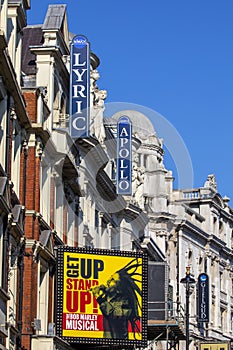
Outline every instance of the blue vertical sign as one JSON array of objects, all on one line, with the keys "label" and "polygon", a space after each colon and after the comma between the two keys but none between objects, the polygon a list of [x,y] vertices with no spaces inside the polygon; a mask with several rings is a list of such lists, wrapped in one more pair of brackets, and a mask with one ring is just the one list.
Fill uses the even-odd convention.
[{"label": "blue vertical sign", "polygon": [[209,278],[207,274],[205,273],[203,273],[199,275],[198,280],[198,322],[209,322]]},{"label": "blue vertical sign", "polygon": [[117,194],[126,195],[131,195],[132,189],[132,126],[131,122],[127,116],[123,116],[118,120],[117,129]]},{"label": "blue vertical sign", "polygon": [[88,41],[86,37],[82,35],[78,35],[73,38],[71,45],[71,60],[70,83],[70,133],[71,137],[75,139],[89,136],[89,122],[90,114],[89,116],[90,98],[90,46]]}]

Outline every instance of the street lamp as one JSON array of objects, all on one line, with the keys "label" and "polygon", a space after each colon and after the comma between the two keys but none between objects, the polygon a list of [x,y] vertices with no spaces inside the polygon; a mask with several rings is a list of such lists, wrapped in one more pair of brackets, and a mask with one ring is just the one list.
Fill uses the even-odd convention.
[{"label": "street lamp", "polygon": [[195,279],[190,276],[190,266],[186,267],[186,275],[185,277],[181,279],[180,283],[184,284],[186,288],[186,311],[185,315],[186,321],[185,319],[186,331],[186,350],[189,350],[189,312],[189,304],[190,290],[190,286],[194,284],[195,284]]}]

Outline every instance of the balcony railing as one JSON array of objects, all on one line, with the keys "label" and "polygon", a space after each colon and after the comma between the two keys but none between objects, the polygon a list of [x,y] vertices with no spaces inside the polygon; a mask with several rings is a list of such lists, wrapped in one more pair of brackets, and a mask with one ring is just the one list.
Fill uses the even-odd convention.
[{"label": "balcony railing", "polygon": [[[148,339],[155,339],[166,340],[168,336],[172,338],[168,340],[185,340],[184,314],[185,314],[183,307],[171,301],[165,303],[159,302],[148,303]],[[168,329],[173,330],[170,332],[168,332]]]},{"label": "balcony railing", "polygon": [[170,301],[166,301],[168,302],[148,302],[148,319],[150,320],[167,321],[176,320],[177,322],[184,323],[184,313],[185,315],[184,309],[181,305],[177,305],[177,303]]}]

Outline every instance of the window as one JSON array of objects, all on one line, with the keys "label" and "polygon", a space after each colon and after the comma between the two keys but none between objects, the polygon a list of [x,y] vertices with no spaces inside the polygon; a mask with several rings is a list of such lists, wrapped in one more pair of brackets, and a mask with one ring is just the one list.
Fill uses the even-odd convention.
[{"label": "window", "polygon": [[233,311],[231,314],[231,318],[230,329],[232,336],[233,334]]},{"label": "window", "polygon": [[221,327],[223,332],[225,332],[227,330],[226,327],[226,318],[227,314],[225,309],[221,308],[220,310],[221,318]]},{"label": "window", "polygon": [[39,278],[38,299],[38,317],[41,321],[41,328],[42,334],[47,334],[48,314],[48,301],[49,281],[49,273],[48,264],[44,259],[40,258],[39,265]]},{"label": "window", "polygon": [[56,181],[55,194],[55,202],[54,221],[54,227],[58,234],[61,239],[63,238],[63,210],[64,196],[64,192],[62,183],[58,180]]},{"label": "window", "polygon": [[50,210],[50,168],[44,161],[44,164],[42,164],[41,171],[41,188],[40,207],[40,211],[45,221],[49,222]]},{"label": "window", "polygon": [[223,279],[224,275],[223,276],[223,271],[220,271],[219,276],[220,274],[219,278],[220,276],[220,290],[224,290],[224,283]]},{"label": "window", "polygon": [[16,316],[17,302],[17,298],[14,298],[17,294],[17,285],[18,285],[17,281],[18,269],[17,265],[18,261],[19,247],[15,239],[11,234],[10,239],[10,245],[11,247],[9,265],[9,270],[10,278],[8,284],[9,291],[10,295],[14,297],[10,298],[8,305],[9,309],[9,321],[13,324],[15,324]]},{"label": "window", "polygon": [[116,166],[114,161],[111,161],[111,178],[113,181],[116,180]]},{"label": "window", "polygon": [[[3,238],[4,234],[3,227],[2,217],[0,215],[0,255],[3,259],[4,258],[3,251]],[[3,264],[0,264],[0,287],[4,286],[3,285]]]},{"label": "window", "polygon": [[111,249],[117,250],[120,249],[120,234],[117,228],[112,228],[111,231]]},{"label": "window", "polygon": [[2,82],[2,78],[0,76],[0,150],[1,148],[0,157],[0,164],[3,166],[4,170],[6,165],[5,162],[5,158],[7,141],[6,136],[8,128],[7,125],[7,101],[6,97],[4,100],[3,95],[5,94],[5,90]]},{"label": "window", "polygon": [[217,217],[213,217],[213,233],[216,234],[216,230],[217,226],[216,227],[217,223]]},{"label": "window", "polygon": [[20,164],[21,144],[21,133],[20,133],[18,125],[17,126],[15,122],[14,124],[14,129],[12,137],[12,155],[11,164],[12,164],[11,168],[12,173],[11,178],[14,184],[14,190],[16,193],[19,198],[19,192],[20,176],[20,172],[17,170],[20,168]]}]

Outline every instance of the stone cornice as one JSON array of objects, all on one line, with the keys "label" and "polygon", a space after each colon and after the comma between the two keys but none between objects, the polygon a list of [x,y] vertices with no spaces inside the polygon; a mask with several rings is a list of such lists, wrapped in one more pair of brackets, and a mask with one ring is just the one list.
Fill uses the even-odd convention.
[{"label": "stone cornice", "polygon": [[0,29],[0,57],[1,73],[3,80],[6,85],[7,89],[14,98],[15,106],[14,106],[17,111],[17,116],[19,117],[19,121],[20,125],[27,129],[30,128],[30,121],[26,111],[26,105],[22,93],[18,84],[12,63],[10,58],[6,50],[7,46],[6,39],[4,33]]},{"label": "stone cornice", "polygon": [[21,30],[27,25],[26,12],[23,6],[22,5],[22,0],[8,0],[8,9],[15,9],[16,14],[14,15],[17,16],[17,20],[19,27],[20,31]]},{"label": "stone cornice", "polygon": [[156,151],[160,153],[162,155],[164,155],[164,151],[160,146],[153,144],[148,144],[142,143],[141,147],[140,148],[141,150],[146,149],[144,150]]},{"label": "stone cornice", "polygon": [[124,208],[124,212],[131,220],[135,220],[135,224],[136,223],[140,226],[144,228],[147,224],[148,222],[148,218],[145,212],[144,212],[138,207],[129,203],[125,209]]},{"label": "stone cornice", "polygon": [[166,259],[164,255],[160,249],[156,244],[152,238],[150,237],[145,237],[141,245],[142,249],[146,251],[151,258],[152,260],[157,261],[166,261]]},{"label": "stone cornice", "polygon": [[63,84],[65,82],[67,83],[63,85],[67,85],[67,89],[69,89],[69,73],[64,62],[62,58],[63,56],[59,46],[52,45],[50,46],[30,46],[29,48],[31,52],[37,56],[40,55],[49,55],[49,56],[54,58],[57,65],[58,71],[60,68],[60,71],[64,76],[62,80],[63,80]]}]

